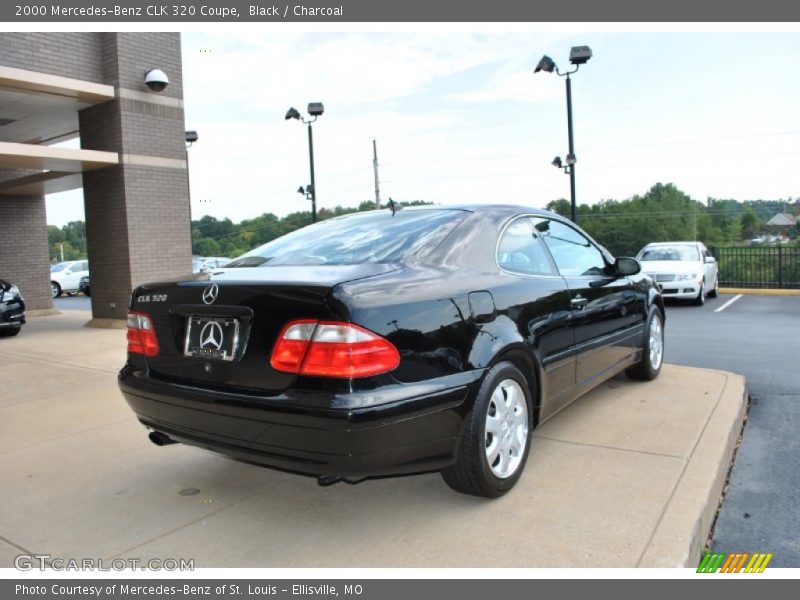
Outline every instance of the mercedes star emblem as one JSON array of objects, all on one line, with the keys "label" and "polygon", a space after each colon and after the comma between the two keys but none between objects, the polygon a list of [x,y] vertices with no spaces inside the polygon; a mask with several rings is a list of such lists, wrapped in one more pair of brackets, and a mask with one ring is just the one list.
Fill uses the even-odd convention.
[{"label": "mercedes star emblem", "polygon": [[217,298],[218,294],[218,284],[212,284],[203,291],[202,297],[204,304],[210,304],[214,303]]},{"label": "mercedes star emblem", "polygon": [[223,332],[222,327],[217,321],[208,321],[203,327],[200,334],[200,349],[206,349],[221,350],[223,343]]}]

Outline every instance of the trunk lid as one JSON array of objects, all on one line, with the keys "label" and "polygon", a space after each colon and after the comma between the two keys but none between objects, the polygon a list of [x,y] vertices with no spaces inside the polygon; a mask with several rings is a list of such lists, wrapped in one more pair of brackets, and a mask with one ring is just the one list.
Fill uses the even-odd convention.
[{"label": "trunk lid", "polygon": [[[274,396],[292,386],[298,376],[273,370],[269,361],[276,338],[284,325],[294,319],[348,319],[347,308],[327,302],[330,292],[338,284],[392,272],[401,268],[395,264],[364,264],[356,265],[244,268],[226,270],[224,274],[212,274],[212,280],[146,284],[136,289],[131,302],[131,310],[147,314],[152,318],[159,344],[159,355],[145,359],[151,376],[189,385],[229,388]],[[231,349],[232,356],[222,357],[219,353]],[[209,322],[219,323],[221,327],[205,326]],[[222,349],[215,348],[222,341]]]}]

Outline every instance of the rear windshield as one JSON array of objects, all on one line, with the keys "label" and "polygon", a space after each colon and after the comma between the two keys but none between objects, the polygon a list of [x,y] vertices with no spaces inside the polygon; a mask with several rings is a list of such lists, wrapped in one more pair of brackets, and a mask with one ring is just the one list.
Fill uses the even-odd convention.
[{"label": "rear windshield", "polygon": [[641,261],[699,261],[700,259],[697,248],[693,246],[687,246],[678,245],[674,246],[660,246],[644,248],[637,259]]},{"label": "rear windshield", "polygon": [[421,256],[431,251],[463,220],[466,212],[452,209],[426,209],[422,210],[400,210],[393,215],[390,210],[377,211],[352,215],[323,221],[288,234],[261,246],[228,263],[225,267],[248,267],[263,266],[383,263],[401,262],[412,256]]}]

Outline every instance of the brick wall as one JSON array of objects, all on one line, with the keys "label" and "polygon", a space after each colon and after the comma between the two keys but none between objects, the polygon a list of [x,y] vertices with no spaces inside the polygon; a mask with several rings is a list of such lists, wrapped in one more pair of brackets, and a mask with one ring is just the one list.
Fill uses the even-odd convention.
[{"label": "brick wall", "polygon": [[[98,318],[125,318],[132,287],[150,281],[185,277],[191,273],[191,243],[187,168],[125,164],[83,174],[88,253],[92,280],[92,314]],[[151,97],[183,98],[179,33],[86,33],[0,33],[0,64],[107,84],[146,93]],[[168,159],[186,160],[183,108],[137,99],[119,98],[78,112],[82,148]],[[47,234],[43,200],[33,198],[16,217],[4,210],[0,231],[14,231],[10,244],[0,234],[0,278],[4,264],[15,260],[18,267],[11,275],[27,278],[28,295],[37,294],[37,304],[50,306]],[[156,96],[144,84],[144,73],[153,67],[166,71],[171,84]],[[19,251],[15,250],[16,239],[24,243]]]},{"label": "brick wall", "polygon": [[[132,288],[146,282],[185,277],[191,274],[191,246],[188,174],[187,169],[127,164],[83,175],[89,255],[92,275],[92,295],[93,315],[98,318],[124,318]],[[152,157],[186,160],[184,113],[179,107],[123,98],[83,110],[79,114],[82,147]],[[182,97],[182,84],[180,70],[180,37],[176,34],[123,33],[103,35],[102,41],[108,53],[103,57],[106,83],[147,92],[143,79],[145,69],[155,67],[163,69],[170,77],[170,85],[160,96]]]},{"label": "brick wall", "polygon": [[169,79],[169,86],[159,95],[176,98],[183,98],[181,47],[180,49],[180,33],[126,32],[102,33],[100,42],[104,52],[103,65],[105,83],[111,85],[145,92],[149,90],[144,83],[144,75],[147,70],[158,68],[165,72]]},{"label": "brick wall", "polygon": [[46,223],[45,198],[38,196],[13,197],[3,196],[0,200],[2,214],[0,225],[0,277],[17,285],[21,290],[29,310],[46,309],[53,307],[50,288],[48,237]]},{"label": "brick wall", "polygon": [[102,55],[102,34],[97,32],[57,33],[26,32],[22,33],[0,33],[0,65],[84,80],[104,84],[104,77]]}]

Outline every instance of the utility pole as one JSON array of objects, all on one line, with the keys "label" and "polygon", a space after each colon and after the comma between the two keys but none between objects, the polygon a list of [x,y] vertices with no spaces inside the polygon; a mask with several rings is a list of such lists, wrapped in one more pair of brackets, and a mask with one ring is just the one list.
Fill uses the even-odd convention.
[{"label": "utility pole", "polygon": [[380,193],[379,186],[378,163],[376,140],[373,137],[373,167],[374,173],[375,195],[375,206],[376,210],[380,208]]}]

